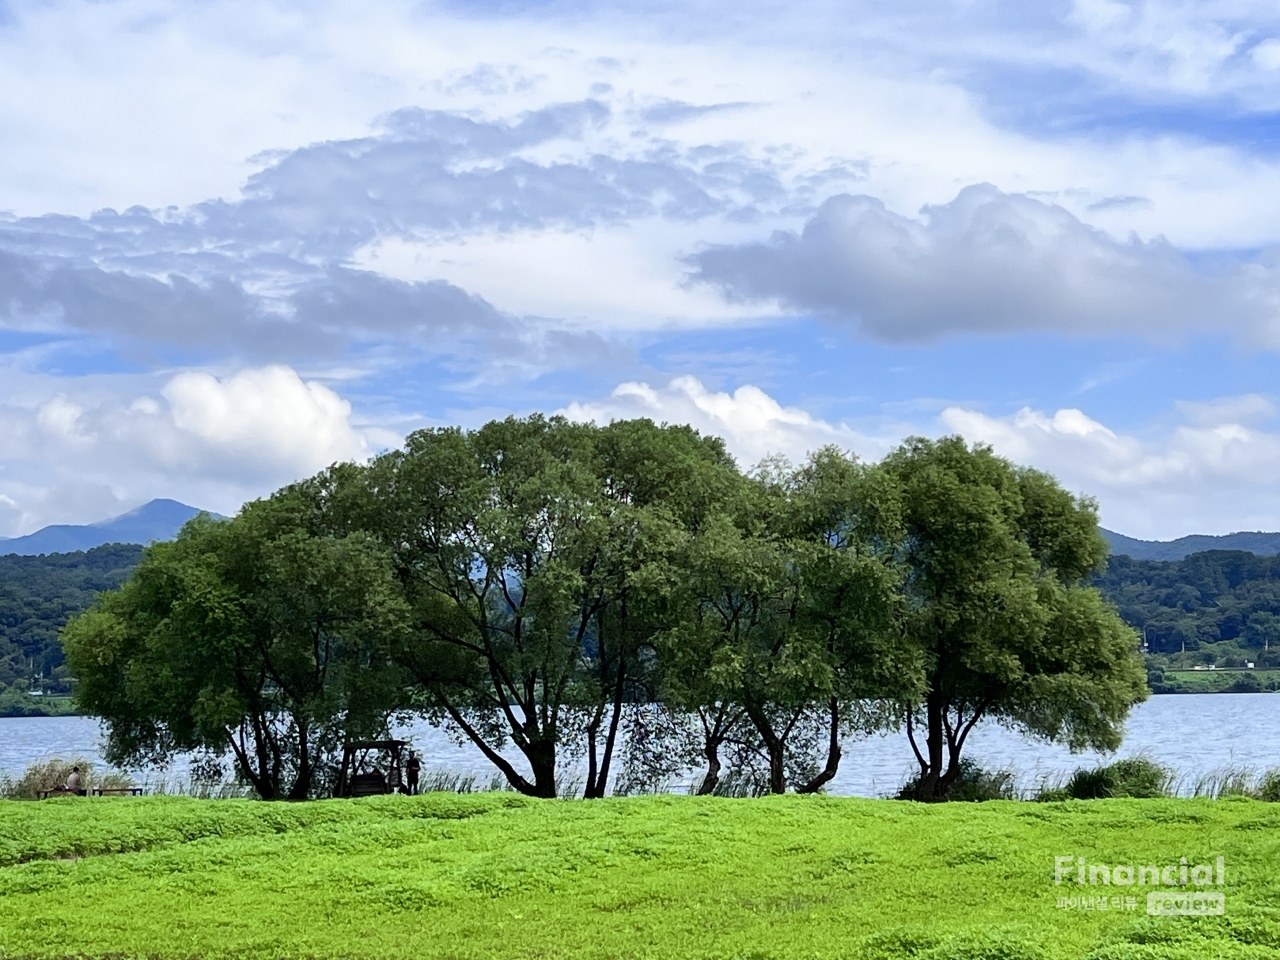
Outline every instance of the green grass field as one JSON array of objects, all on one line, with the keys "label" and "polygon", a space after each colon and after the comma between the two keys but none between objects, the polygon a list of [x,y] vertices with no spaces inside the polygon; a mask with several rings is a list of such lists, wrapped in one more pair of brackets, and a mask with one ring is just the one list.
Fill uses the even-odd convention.
[{"label": "green grass field", "polygon": [[[497,958],[501,957],[754,958],[1149,958],[1274,957],[1280,954],[1280,805],[1248,800],[1116,800],[1046,804],[1009,802],[923,806],[901,802],[792,796],[751,800],[663,797],[592,801],[536,801],[495,793],[284,804],[164,798],[0,802],[0,957],[276,957]],[[1224,856],[1226,911],[1222,917],[1150,917],[1145,912],[1145,888],[1054,887],[1054,857],[1067,854],[1105,863],[1200,863]],[[1137,911],[1061,909],[1057,897],[1100,890],[1137,896]]]}]

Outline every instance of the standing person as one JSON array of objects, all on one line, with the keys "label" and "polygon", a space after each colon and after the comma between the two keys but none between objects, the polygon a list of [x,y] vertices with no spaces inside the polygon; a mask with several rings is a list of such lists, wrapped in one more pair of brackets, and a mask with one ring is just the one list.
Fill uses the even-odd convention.
[{"label": "standing person", "polygon": [[82,793],[82,780],[78,766],[73,766],[72,770],[67,779],[65,787],[67,791],[78,795]]},{"label": "standing person", "polygon": [[418,785],[421,766],[419,759],[412,751],[410,751],[406,769],[409,795],[416,795],[418,792]]},{"label": "standing person", "polygon": [[403,787],[401,770],[398,756],[392,759],[389,768],[389,792],[394,793],[401,793],[405,792]]}]

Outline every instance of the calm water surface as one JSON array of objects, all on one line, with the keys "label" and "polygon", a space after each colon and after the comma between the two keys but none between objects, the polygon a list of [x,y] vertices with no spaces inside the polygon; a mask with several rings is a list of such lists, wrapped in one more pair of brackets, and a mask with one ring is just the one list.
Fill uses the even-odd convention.
[{"label": "calm water surface", "polygon": [[[1227,767],[1247,767],[1259,772],[1280,765],[1280,695],[1274,694],[1159,695],[1136,707],[1130,719],[1124,742],[1116,757],[1142,755],[1177,770],[1184,790],[1200,778]],[[68,718],[0,718],[0,771],[19,775],[29,764],[54,757],[81,757],[99,763],[100,728],[96,720],[72,716]],[[1020,786],[1028,790],[1042,780],[1059,781],[1077,767],[1110,759],[1094,754],[1072,755],[1066,748],[1034,742],[993,724],[976,727],[965,753],[986,768],[1010,768],[1017,772]],[[831,794],[879,797],[894,791],[913,770],[914,760],[904,733],[847,742],[838,774],[829,787]],[[474,747],[456,745],[440,729],[421,722],[400,732],[421,752],[425,768],[475,774],[485,782],[494,770]],[[167,775],[180,778],[186,771],[185,761],[178,759]]]}]

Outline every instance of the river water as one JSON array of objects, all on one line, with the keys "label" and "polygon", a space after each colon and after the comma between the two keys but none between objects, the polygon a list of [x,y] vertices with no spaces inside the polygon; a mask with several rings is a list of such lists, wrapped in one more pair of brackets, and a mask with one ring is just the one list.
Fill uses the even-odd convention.
[{"label": "river water", "polygon": [[[1128,723],[1124,743],[1113,758],[1090,753],[1072,755],[1065,747],[1036,742],[994,724],[980,724],[972,734],[965,753],[987,769],[1012,769],[1022,790],[1031,790],[1041,781],[1059,782],[1079,767],[1117,758],[1142,755],[1177,771],[1181,791],[1191,790],[1199,779],[1229,768],[1247,768],[1259,773],[1280,764],[1280,694],[1158,695],[1135,708]],[[82,758],[99,763],[100,728],[97,720],[81,717],[0,719],[0,771],[17,776],[30,764],[55,757]],[[839,772],[828,788],[831,794],[874,797],[893,793],[914,769],[914,759],[905,734],[899,733],[846,742]],[[423,758],[424,774],[437,770],[474,776],[487,783],[495,770],[474,747],[454,744],[444,731],[422,721],[397,733],[410,740]],[[165,776],[182,779],[186,766],[180,758]],[[144,780],[158,775],[143,773]]]}]

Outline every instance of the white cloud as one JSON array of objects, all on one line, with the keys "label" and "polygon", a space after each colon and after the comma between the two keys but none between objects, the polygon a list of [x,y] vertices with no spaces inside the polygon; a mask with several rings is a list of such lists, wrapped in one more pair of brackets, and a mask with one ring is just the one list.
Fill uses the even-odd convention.
[{"label": "white cloud", "polygon": [[573,402],[561,412],[573,420],[606,423],[616,419],[647,418],[659,423],[689,424],[705,434],[720,436],[741,465],[750,468],[769,455],[780,454],[799,462],[808,452],[833,444],[873,460],[889,449],[886,440],[865,435],[844,424],[832,424],[796,407],[784,407],[757,386],[741,385],[733,393],[709,391],[696,377],[684,376],[672,380],[666,387],[654,388],[646,383],[630,382],[619,385],[609,397],[594,402]]},{"label": "white cloud", "polygon": [[83,408],[64,396],[58,396],[45,403],[39,408],[36,419],[40,427],[59,439],[69,442],[83,441],[80,431],[80,421],[84,413]]},{"label": "white cloud", "polygon": [[[0,138],[10,147],[0,158],[0,210],[86,212],[104,206],[184,207],[211,197],[233,198],[257,163],[299,144],[360,137],[373,117],[407,106],[450,109],[476,116],[503,116],[583,97],[591,89],[631,119],[595,132],[576,147],[542,147],[543,159],[635,156],[654,146],[736,144],[810,174],[835,162],[865,162],[871,192],[900,210],[938,201],[958,184],[988,180],[1010,190],[1083,190],[1096,198],[1149,196],[1151,210],[1109,213],[1107,225],[1196,245],[1255,244],[1277,239],[1278,168],[1246,147],[1207,145],[1177,129],[1103,137],[1024,134],[991,121],[992,90],[966,90],[966,77],[988,78],[1015,115],[1066,73],[1142,91],[1204,98],[1214,110],[1225,96],[1251,90],[1274,108],[1276,96],[1263,42],[1256,58],[1238,56],[1239,36],[1274,36],[1277,18],[1270,4],[1091,4],[1073,18],[1059,9],[1021,10],[1010,18],[1004,5],[898,4],[804,4],[781,11],[775,4],[702,4],[680,10],[597,4],[493,13],[403,0],[326,0],[288,8],[267,0],[228,5],[145,0],[87,3],[80,0],[12,0],[0,40]],[[753,108],[693,113],[660,129],[645,120],[645,108],[670,101],[702,105],[744,103]],[[1086,88],[1082,97],[1101,99],[1113,107],[1111,91]]]},{"label": "white cloud", "polygon": [[818,418],[802,408],[784,406],[756,386],[741,386],[732,393],[710,391],[695,377],[681,377],[660,388],[637,382],[623,383],[604,399],[569,404],[562,412],[574,420],[602,422],[644,416],[659,422],[686,423],[707,434],[721,436],[741,465],[752,466],[766,455],[781,453],[798,462],[810,451],[831,443],[855,451],[865,460],[875,461],[908,435],[960,434],[972,443],[990,444],[1002,457],[1052,473],[1070,490],[1098,498],[1103,525],[1129,536],[1168,540],[1191,533],[1221,534],[1243,529],[1280,530],[1280,505],[1275,496],[1275,477],[1280,475],[1280,428],[1266,429],[1280,412],[1270,399],[1258,396],[1228,397],[1211,403],[1178,404],[1181,423],[1141,436],[1114,430],[1078,409],[1064,408],[1051,414],[1027,408],[1003,417],[960,406],[947,406],[935,420],[881,424],[874,435]]},{"label": "white cloud", "polygon": [[292,368],[277,365],[254,370],[245,370],[221,381],[208,373],[186,372],[178,374],[162,389],[175,427],[207,443],[211,449],[227,456],[261,460],[304,473],[314,471],[334,461],[362,458],[370,452],[367,441],[350,425],[351,405],[321,383],[303,381]]},{"label": "white cloud", "polygon": [[152,395],[80,387],[81,396],[69,395],[78,385],[64,380],[54,398],[35,405],[0,405],[0,499],[0,535],[19,535],[53,522],[90,522],[110,517],[156,496],[167,496],[222,513],[233,514],[244,500],[269,493],[282,484],[305,477],[338,460],[359,460],[399,442],[399,434],[354,423],[350,403],[324,384],[303,380],[291,367],[277,366],[245,369],[221,378],[203,372],[185,371],[171,377]]},{"label": "white cloud", "polygon": [[1272,38],[1259,43],[1251,50],[1251,57],[1258,66],[1266,70],[1273,71],[1280,69],[1280,40]]},{"label": "white cloud", "polygon": [[1280,474],[1280,432],[1265,429],[1254,421],[1274,419],[1275,407],[1264,397],[1240,397],[1209,404],[1182,404],[1183,422],[1168,430],[1140,436],[1114,431],[1077,409],[1062,409],[1051,415],[1027,407],[1008,417],[994,417],[978,411],[956,407],[947,408],[939,418],[943,429],[992,446],[999,454],[1053,473],[1069,488],[1098,498],[1103,524],[1124,534],[1144,538],[1169,539],[1192,533],[1222,534],[1239,530],[1280,530],[1280,505],[1275,496],[1275,477]]},{"label": "white cloud", "polygon": [[[32,366],[106,367],[105,355],[153,370],[176,359],[244,374],[156,373],[143,389],[95,391],[73,377],[52,377],[21,396],[11,380],[0,398],[0,492],[29,513],[0,512],[0,532],[43,519],[98,519],[107,504],[169,493],[227,512],[242,498],[379,443],[334,393],[263,363],[323,360],[386,371],[385,402],[443,417],[440,398],[395,378],[425,357],[476,386],[570,369],[619,381],[634,331],[732,324],[781,297],[795,309],[855,316],[874,335],[899,341],[949,331],[1136,331],[1157,338],[1205,328],[1280,347],[1272,254],[1213,272],[1187,250],[1252,250],[1280,243],[1280,165],[1249,119],[1280,106],[1275,74],[1280,15],[1263,0],[1155,0],[1045,5],[802,1],[784,9],[773,3],[470,5],[390,0],[181,4],[173,0],[9,0],[0,36],[0,208],[34,215],[28,222],[0,214],[0,298],[10,326],[68,339]],[[1114,477],[1196,475],[1266,449],[1268,410],[1254,401],[1180,410],[1180,433],[1138,439],[1073,413],[971,421],[1032,458],[1076,444],[1113,465]],[[752,386],[721,394],[683,379],[656,389],[639,384],[577,409],[581,416],[654,415],[725,433],[743,461],[835,441],[874,457],[889,441],[778,403]],[[739,268],[703,272],[757,303],[725,303],[714,289],[682,284],[683,255],[733,243]],[[542,405],[562,403],[567,380],[544,378]],[[495,414],[528,405],[511,391],[493,391]],[[963,184],[997,184],[998,191],[947,203]],[[833,194],[853,191],[863,206],[816,208]]]},{"label": "white cloud", "polygon": [[358,251],[354,259],[357,265],[406,282],[438,277],[476,293],[501,310],[517,315],[554,317],[571,326],[606,326],[614,330],[664,328],[675,322],[685,326],[722,324],[740,318],[749,311],[727,302],[706,287],[689,287],[679,259],[680,249],[691,249],[706,238],[708,224],[681,229],[649,219],[623,225],[571,231],[528,230],[481,234],[432,242],[391,237]]}]

